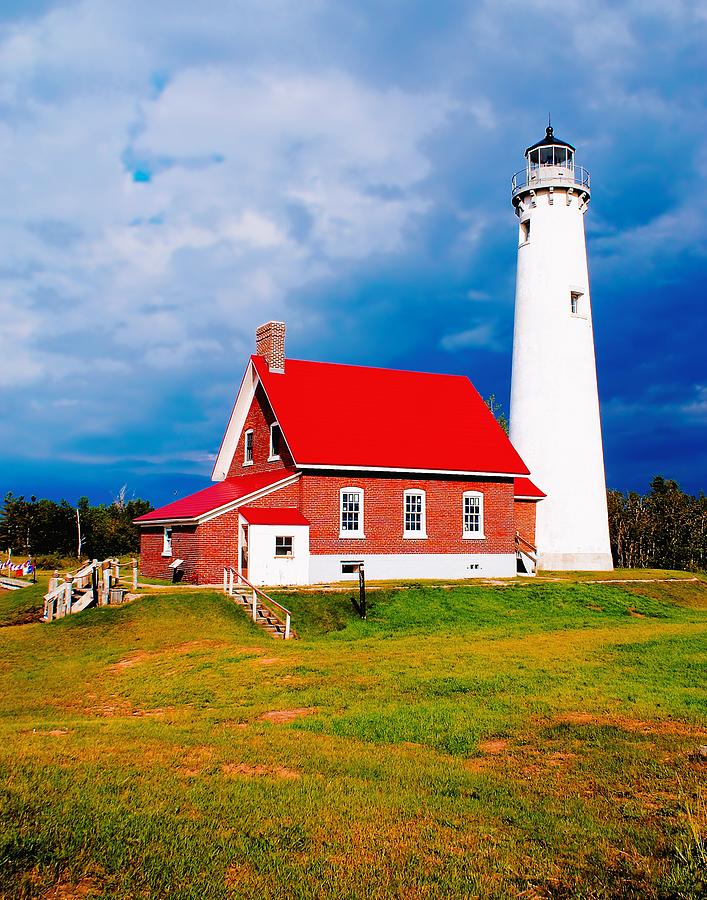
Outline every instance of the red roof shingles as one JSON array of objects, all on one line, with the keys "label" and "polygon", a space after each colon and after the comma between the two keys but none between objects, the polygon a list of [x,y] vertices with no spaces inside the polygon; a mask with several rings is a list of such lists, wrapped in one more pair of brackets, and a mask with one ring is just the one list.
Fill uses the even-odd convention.
[{"label": "red roof shingles", "polygon": [[514,479],[514,496],[517,498],[531,498],[540,500],[548,496],[536,486],[529,478],[522,477]]},{"label": "red roof shingles", "polygon": [[230,478],[166,505],[136,519],[137,523],[146,524],[152,521],[192,520],[239,499],[247,497],[256,492],[273,485],[292,476],[295,470],[280,470]]},{"label": "red roof shingles", "polygon": [[299,468],[316,467],[376,468],[409,471],[415,470],[526,475],[527,468],[479,394],[467,377],[293,360],[286,361],[284,374],[271,373],[263,357],[253,356],[252,361],[269,399],[296,464]]}]

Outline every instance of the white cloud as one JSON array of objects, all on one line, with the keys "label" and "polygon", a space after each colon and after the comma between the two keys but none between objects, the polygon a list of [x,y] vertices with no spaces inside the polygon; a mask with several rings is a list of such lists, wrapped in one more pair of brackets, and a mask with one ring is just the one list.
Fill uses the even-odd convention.
[{"label": "white cloud", "polygon": [[478,348],[496,351],[501,351],[505,349],[498,340],[495,334],[495,323],[489,322],[477,325],[470,329],[444,336],[440,342],[441,347],[450,352],[454,352],[470,348]]}]

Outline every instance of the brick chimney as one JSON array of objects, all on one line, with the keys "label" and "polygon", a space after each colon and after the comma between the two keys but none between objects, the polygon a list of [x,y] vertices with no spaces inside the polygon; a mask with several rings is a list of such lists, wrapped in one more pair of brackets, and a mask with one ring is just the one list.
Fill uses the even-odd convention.
[{"label": "brick chimney", "polygon": [[261,356],[265,359],[270,370],[274,372],[285,373],[285,335],[286,327],[284,322],[271,321],[256,328],[256,355]]}]

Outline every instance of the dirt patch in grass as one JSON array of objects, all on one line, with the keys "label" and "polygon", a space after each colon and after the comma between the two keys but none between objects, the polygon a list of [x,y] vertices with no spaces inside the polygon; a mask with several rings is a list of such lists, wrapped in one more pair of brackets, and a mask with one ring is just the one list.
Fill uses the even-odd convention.
[{"label": "dirt patch in grass", "polygon": [[[228,646],[226,641],[203,639],[190,641],[156,651],[137,650],[130,653],[109,667],[109,671],[117,674],[129,668],[154,660],[176,656],[183,656],[196,651]],[[256,653],[265,652],[253,648],[236,648],[238,652]]]},{"label": "dirt patch in grass", "polygon": [[479,743],[478,748],[480,752],[491,755],[504,753],[508,750],[509,742],[507,739],[490,739]]},{"label": "dirt patch in grass", "polygon": [[140,664],[148,660],[152,656],[148,652],[141,650],[134,652],[123,658],[116,663],[110,666],[110,671],[115,672],[119,672],[123,670]]},{"label": "dirt patch in grass", "polygon": [[254,659],[254,663],[261,665],[266,665],[265,666],[278,664],[283,662],[282,658],[274,657],[258,657]]},{"label": "dirt patch in grass", "polygon": [[221,769],[224,774],[230,777],[268,777],[280,779],[293,780],[299,779],[302,775],[298,771],[281,766],[271,766],[258,764],[254,765],[242,763],[223,765]]},{"label": "dirt patch in grass", "polygon": [[42,896],[43,900],[85,900],[85,898],[95,897],[99,895],[100,891],[100,887],[97,879],[90,877],[85,877],[76,882],[70,882],[63,879],[46,891]]},{"label": "dirt patch in grass", "polygon": [[308,708],[294,708],[269,711],[259,716],[259,721],[266,721],[276,723],[287,723],[299,718],[313,714],[318,711],[318,707],[312,707]]},{"label": "dirt patch in grass", "polygon": [[638,612],[635,608],[631,607],[629,608],[628,609],[629,615],[636,618],[640,618],[642,619],[646,618],[645,614]]},{"label": "dirt patch in grass", "polygon": [[612,726],[625,731],[647,734],[660,734],[702,738],[707,735],[707,729],[700,726],[673,720],[660,720],[648,721],[621,716],[603,715],[584,712],[571,712],[556,717],[555,721],[571,724],[588,725]]}]

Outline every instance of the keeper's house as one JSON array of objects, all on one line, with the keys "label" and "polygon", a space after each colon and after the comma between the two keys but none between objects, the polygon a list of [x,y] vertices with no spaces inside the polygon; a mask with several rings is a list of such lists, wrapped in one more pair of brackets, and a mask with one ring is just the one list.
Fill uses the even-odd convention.
[{"label": "keeper's house", "polygon": [[168,578],[177,560],[187,582],[221,583],[224,566],[232,566],[254,584],[276,585],[322,583],[355,578],[363,562],[368,579],[500,577],[514,576],[527,558],[516,551],[534,543],[536,503],[545,495],[528,479],[529,471],[469,380],[463,377],[285,359],[285,324],[271,321],[256,332],[256,352],[248,363],[212,473],[213,486],[140,517],[142,575]]}]

